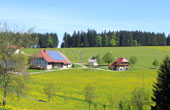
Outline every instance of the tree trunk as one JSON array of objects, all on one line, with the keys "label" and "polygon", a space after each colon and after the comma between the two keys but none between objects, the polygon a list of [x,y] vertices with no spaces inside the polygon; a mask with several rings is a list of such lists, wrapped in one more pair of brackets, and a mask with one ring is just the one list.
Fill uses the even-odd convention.
[{"label": "tree trunk", "polygon": [[7,105],[6,104],[7,89],[8,82],[9,81],[5,80],[4,93],[3,102],[3,106]]},{"label": "tree trunk", "polygon": [[105,110],[106,109],[106,105],[103,105],[104,109]]},{"label": "tree trunk", "polygon": [[51,96],[48,96],[48,102],[50,102],[50,100]]},{"label": "tree trunk", "polygon": [[89,110],[90,110],[91,103],[89,103]]}]

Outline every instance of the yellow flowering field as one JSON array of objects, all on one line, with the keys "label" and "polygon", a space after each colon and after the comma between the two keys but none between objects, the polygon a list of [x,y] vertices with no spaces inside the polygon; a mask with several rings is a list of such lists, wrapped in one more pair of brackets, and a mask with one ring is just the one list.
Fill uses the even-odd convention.
[{"label": "yellow flowering field", "polygon": [[[136,87],[143,87],[144,85],[145,90],[149,92],[151,97],[152,93],[152,89],[153,81],[155,81],[156,77],[156,70],[154,69],[135,69],[127,71],[120,72],[112,71],[104,71],[84,69],[74,69],[70,70],[64,70],[53,72],[37,74],[31,75],[31,78],[28,84],[29,90],[26,95],[37,100],[49,101],[43,90],[48,83],[50,83],[54,85],[55,93],[56,94],[52,97],[50,102],[41,102],[22,97],[18,98],[14,95],[10,95],[7,99],[7,105],[17,108],[29,110],[84,110],[88,109],[88,103],[84,101],[84,87],[88,84],[90,84],[94,86],[96,91],[96,97],[95,101],[98,105],[99,107],[102,103],[103,104],[109,105],[109,102],[111,95],[115,101],[115,106],[117,106],[117,102],[122,99],[129,99],[131,95],[132,90]],[[0,98],[2,99],[2,94]],[[144,84],[143,82],[144,79]]]}]

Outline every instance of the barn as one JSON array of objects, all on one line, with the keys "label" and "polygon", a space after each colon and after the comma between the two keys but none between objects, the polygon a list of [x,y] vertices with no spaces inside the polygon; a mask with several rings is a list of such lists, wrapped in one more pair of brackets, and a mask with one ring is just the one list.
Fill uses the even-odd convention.
[{"label": "barn", "polygon": [[40,50],[40,51],[32,56],[31,63],[31,68],[41,68],[45,69],[58,68],[67,68],[72,66],[72,64],[65,55],[60,52],[53,50]]},{"label": "barn", "polygon": [[130,67],[130,62],[125,58],[119,58],[117,59],[110,65],[109,66],[110,69],[113,70],[123,71],[129,69]]}]

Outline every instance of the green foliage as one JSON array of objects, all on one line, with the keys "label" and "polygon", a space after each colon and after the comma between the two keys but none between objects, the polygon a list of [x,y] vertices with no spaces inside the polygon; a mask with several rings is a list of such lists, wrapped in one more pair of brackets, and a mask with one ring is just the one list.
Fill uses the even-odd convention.
[{"label": "green foliage", "polygon": [[37,36],[39,41],[37,45],[41,47],[39,48],[53,48],[58,46],[58,41],[59,43],[58,38],[58,37],[56,33],[47,33],[43,34],[39,33],[37,35],[35,32],[33,36]]},{"label": "green foliage", "polygon": [[134,109],[135,110],[144,110],[144,107],[147,105],[149,105],[149,100],[150,102],[149,98],[150,99],[149,93],[144,90],[144,88],[138,88],[140,89],[136,88],[135,88],[132,93],[131,100],[131,104]]},{"label": "green foliage", "polygon": [[[26,76],[28,76],[25,66],[26,66],[25,61],[25,59],[23,55],[19,54],[13,54],[13,50],[9,48],[8,44],[8,40],[5,38],[4,39],[0,39],[1,46],[0,49],[0,56],[1,60],[0,69],[0,86],[3,87],[3,104],[5,107],[6,103],[6,97],[8,96],[7,92],[8,90],[12,91],[16,93],[18,97],[23,94],[24,94],[24,90],[26,86],[25,87],[26,79],[27,79]],[[7,36],[8,38],[8,33]],[[5,34],[4,36],[6,36]]]},{"label": "green foliage", "polygon": [[153,94],[154,96],[152,97],[152,101],[156,102],[154,103],[156,104],[152,106],[152,110],[169,110],[170,108],[169,104],[170,100],[169,98],[170,96],[170,85],[169,87],[170,83],[170,58],[167,56],[163,61],[158,72],[157,82],[155,83],[154,84]]},{"label": "green foliage", "polygon": [[110,107],[110,109],[113,110],[115,101],[113,98],[112,94],[109,101]]},{"label": "green foliage", "polygon": [[138,44],[137,40],[133,40],[133,46],[138,46]]},{"label": "green foliage", "polygon": [[48,38],[48,47],[53,47],[53,40],[50,35]]},{"label": "green foliage", "polygon": [[99,54],[95,56],[95,60],[96,59],[98,64],[101,64],[102,63],[102,59],[100,55],[101,54]]},{"label": "green foliage", "polygon": [[[99,33],[98,34],[95,30],[91,30],[89,28],[87,32],[81,31],[74,31],[73,35],[71,37],[69,34],[69,40],[67,38],[65,34],[64,35],[64,39],[66,39],[68,40],[64,40],[64,41],[61,46],[64,47],[64,43],[65,45],[66,43],[65,47],[100,47],[102,46],[103,47],[124,46],[140,46],[138,45],[145,46],[165,46],[167,43],[169,46],[170,38],[170,37],[166,38],[166,35],[163,33],[146,32],[136,31],[118,31],[116,32],[112,31],[106,32],[106,31]],[[101,46],[101,41],[102,41],[102,45]],[[69,45],[66,44],[70,43]]]},{"label": "green foliage", "polygon": [[119,110],[124,110],[124,102],[121,100],[119,103]]},{"label": "green foliage", "polygon": [[113,47],[117,45],[117,43],[115,39],[111,39],[110,44],[111,47]]},{"label": "green foliage", "polygon": [[53,96],[55,92],[54,85],[50,83],[46,85],[44,89],[44,93],[48,96],[48,101],[49,103],[52,96]]},{"label": "green foliage", "polygon": [[159,65],[159,62],[155,59],[152,64],[155,68]]},{"label": "green foliage", "polygon": [[116,33],[115,32],[111,33],[113,34],[111,37],[109,44],[109,46],[113,47],[116,46],[117,46],[117,42]]},{"label": "green foliage", "polygon": [[137,61],[137,58],[135,56],[131,56],[133,57],[130,57],[129,62],[130,60],[130,64],[134,66]]},{"label": "green foliage", "polygon": [[98,47],[102,47],[102,38],[99,34],[97,37],[97,45]]},{"label": "green foliage", "polygon": [[108,65],[112,62],[114,58],[113,59],[113,55],[109,52],[107,52],[103,57],[103,61],[106,63],[108,63]]},{"label": "green foliage", "polygon": [[109,40],[107,35],[105,33],[105,47],[108,47],[109,45]]},{"label": "green foliage", "polygon": [[91,106],[91,105],[96,97],[95,88],[93,85],[87,84],[89,85],[85,85],[87,86],[84,88],[85,95],[85,99],[89,104],[89,110]]}]

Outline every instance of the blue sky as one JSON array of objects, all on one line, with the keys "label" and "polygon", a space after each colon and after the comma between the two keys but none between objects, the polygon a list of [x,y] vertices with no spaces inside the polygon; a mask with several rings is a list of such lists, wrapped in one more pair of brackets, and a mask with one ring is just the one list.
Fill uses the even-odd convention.
[{"label": "blue sky", "polygon": [[111,31],[124,30],[139,30],[143,31],[164,32],[167,36],[170,32],[170,0],[0,0],[0,22],[6,22],[12,27],[18,25],[21,29],[24,25],[25,30],[26,29],[34,27],[34,31],[43,33],[48,32],[54,32],[58,34],[60,40],[61,42],[64,32],[67,32],[71,34],[75,30],[80,30],[87,31],[87,29],[94,29],[100,32],[103,30]]}]

